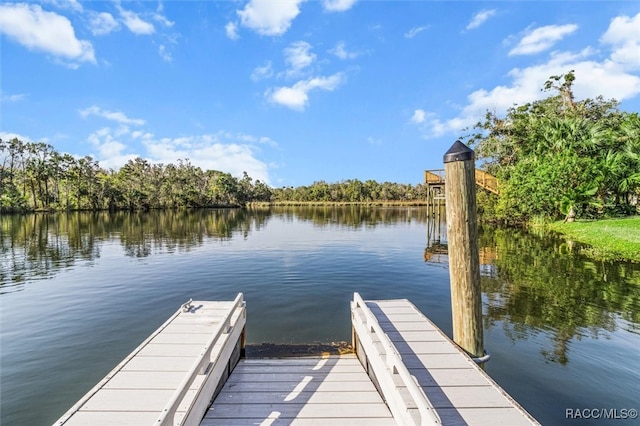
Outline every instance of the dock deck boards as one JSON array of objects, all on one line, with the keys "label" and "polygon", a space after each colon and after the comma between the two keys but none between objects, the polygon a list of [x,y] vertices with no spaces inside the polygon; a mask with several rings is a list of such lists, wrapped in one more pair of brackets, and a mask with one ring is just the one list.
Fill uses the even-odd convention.
[{"label": "dock deck boards", "polygon": [[441,418],[443,425],[529,425],[538,423],[529,415],[456,345],[408,300],[392,300],[388,301],[369,301],[365,302],[384,331],[393,343],[410,373],[414,377]]},{"label": "dock deck boards", "polygon": [[[454,343],[408,300],[365,301],[356,293],[351,304],[355,354],[322,357],[241,359],[233,369],[242,352],[246,309],[242,294],[233,302],[194,302],[189,310],[179,310],[129,355],[60,419],[55,425],[174,425],[226,426],[256,424],[263,426],[276,425],[412,425],[538,425],[536,421],[505,392]],[[207,409],[216,389],[221,391]]]},{"label": "dock deck boards", "polygon": [[202,421],[201,426],[253,424],[270,425],[288,424],[299,425],[396,425],[395,420],[355,355],[344,355],[321,358],[247,359],[240,361]]},{"label": "dock deck boards", "polygon": [[[126,358],[55,424],[70,426],[78,425],[153,425],[167,406],[185,378],[204,353],[211,338],[234,307],[234,302],[206,301],[191,302],[191,308],[187,311],[179,310]],[[176,418],[183,418],[199,388],[202,386],[205,376],[198,373],[176,412]],[[236,310],[231,317],[231,324],[235,323],[242,313]],[[220,342],[214,345],[213,353],[219,350]]]}]

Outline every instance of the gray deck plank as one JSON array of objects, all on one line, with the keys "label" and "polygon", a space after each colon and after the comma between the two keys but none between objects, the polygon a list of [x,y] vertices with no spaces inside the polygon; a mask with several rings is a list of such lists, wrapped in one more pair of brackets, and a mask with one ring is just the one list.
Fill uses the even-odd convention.
[{"label": "gray deck plank", "polygon": [[238,365],[207,413],[201,425],[226,424],[260,424],[264,421],[268,424],[294,424],[300,420],[305,420],[304,424],[385,424],[395,424],[390,412],[354,354],[340,357],[318,358],[293,358],[277,360],[242,360]]},{"label": "gray deck plank", "polygon": [[[191,368],[199,359],[212,335],[217,331],[223,318],[233,306],[235,302],[193,302],[193,309],[188,312],[180,310],[172,316],[122,362],[104,379],[61,418],[65,425],[153,425],[166,407]],[[204,375],[196,375],[177,409],[177,418],[183,418],[187,409],[203,384]],[[234,314],[232,321],[240,318],[240,310]],[[220,342],[213,348],[222,347]]]},{"label": "gray deck plank", "polygon": [[139,356],[134,358],[122,368],[122,371],[151,371],[160,372],[181,371],[186,373],[193,364],[196,358],[185,356],[181,357],[151,356],[147,356],[141,357]]},{"label": "gray deck plank", "polygon": [[[301,380],[293,381],[263,382],[247,381],[240,382],[234,379],[233,374],[227,384],[230,391],[239,392],[256,392],[260,391],[267,392],[292,392],[299,384]],[[371,391],[375,391],[375,387],[368,378],[367,380],[344,382],[317,381],[309,383],[306,389],[314,389],[319,392],[348,392]]]},{"label": "gray deck plank", "polygon": [[304,419],[283,417],[272,415],[271,418],[262,420],[258,419],[224,419],[224,424],[217,419],[210,419],[204,418],[200,426],[220,426],[222,423],[225,426],[246,426],[250,425],[279,426],[347,426],[398,426],[393,418],[369,418],[365,417],[357,418],[349,418],[347,423],[343,418],[334,419],[330,418],[314,419]]},{"label": "gray deck plank", "polygon": [[157,374],[157,372],[128,371],[117,374],[104,385],[103,389],[176,389],[184,377],[184,372],[166,372],[162,374]]},{"label": "gray deck plank", "polygon": [[315,369],[310,365],[287,365],[287,370],[283,370],[282,365],[265,364],[251,365],[253,364],[244,365],[236,374],[250,374],[261,373],[265,374],[269,373],[292,374],[312,374],[316,372],[326,372],[331,371],[331,373],[359,373],[362,369],[362,365],[353,363],[355,364],[326,365],[322,367]]},{"label": "gray deck plank", "polygon": [[[418,312],[408,300],[398,300],[396,301],[372,301],[366,302],[382,328],[396,347],[411,375],[415,377],[441,418],[444,425],[512,425],[537,424],[534,420],[514,401],[455,344],[429,320]],[[399,387],[401,393],[408,394],[407,388]]]},{"label": "gray deck plank", "polygon": [[216,398],[216,404],[234,404],[241,399],[242,403],[251,404],[276,404],[281,403],[290,404],[294,404],[301,401],[305,404],[342,404],[347,400],[350,404],[375,403],[380,402],[380,394],[374,389],[369,391],[354,391],[347,394],[343,392],[309,391],[293,392],[267,392],[263,391],[257,392],[251,392],[241,395],[236,392],[224,392]]},{"label": "gray deck plank", "polygon": [[172,343],[162,344],[150,343],[137,354],[143,357],[173,357],[196,356],[205,349],[205,344],[182,344]]},{"label": "gray deck plank", "polygon": [[205,334],[193,334],[191,333],[182,335],[174,333],[164,333],[155,337],[149,344],[191,344],[204,345],[207,343],[209,336]]},{"label": "gray deck plank", "polygon": [[[205,419],[232,419],[236,418],[259,419],[267,419],[271,413],[276,412],[280,413],[280,417],[318,419],[343,419],[347,421],[351,418],[392,418],[388,409],[380,399],[380,403],[352,403],[330,404],[291,403],[257,404],[239,402],[232,404],[213,404],[206,415]],[[219,424],[225,424],[224,420]]]},{"label": "gray deck plank", "polygon": [[288,366],[315,366],[324,361],[324,365],[328,364],[333,365],[361,365],[358,359],[354,357],[339,357],[334,355],[325,358],[311,357],[280,358],[252,358],[248,364],[243,364],[244,367],[263,365],[280,365],[285,364]]},{"label": "gray deck plank", "polygon": [[139,412],[135,413],[129,412],[78,412],[64,424],[67,426],[111,426],[115,425],[124,426],[130,426],[151,425],[156,421],[158,414],[154,412]]},{"label": "gray deck plank", "polygon": [[[285,381],[283,382],[299,381],[308,375],[305,373],[253,373],[245,374],[233,372],[232,376],[236,382],[270,382]],[[329,382],[333,381],[338,382],[364,381],[362,374],[358,373],[341,373],[331,374],[321,380],[325,382]],[[365,378],[369,381],[368,377]]]},{"label": "gray deck plank", "polygon": [[163,409],[167,401],[173,394],[175,390],[169,389],[103,389],[98,392],[83,405],[80,411],[117,411],[121,412],[128,411],[137,412],[152,411],[158,413]]}]

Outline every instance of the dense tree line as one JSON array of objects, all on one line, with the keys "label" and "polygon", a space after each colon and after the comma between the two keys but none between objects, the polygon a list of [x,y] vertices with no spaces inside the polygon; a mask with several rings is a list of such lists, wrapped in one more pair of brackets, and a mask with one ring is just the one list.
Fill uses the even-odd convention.
[{"label": "dense tree line", "polygon": [[241,179],[216,170],[203,170],[186,160],[179,160],[177,164],[155,164],[141,158],[130,160],[118,170],[105,170],[90,156],[80,158],[57,152],[50,144],[25,142],[15,138],[8,141],[0,140],[0,212],[21,212],[43,210],[145,210],[160,208],[243,206],[255,202],[369,202],[384,201],[401,202],[426,200],[426,188],[422,185],[401,184],[368,180],[364,182],[354,179],[330,184],[320,180],[308,186],[273,188],[258,180],[253,180],[246,172]]},{"label": "dense tree line", "polygon": [[501,196],[484,205],[485,213],[506,221],[529,221],[536,218],[573,220],[576,216],[589,217],[636,214],[640,195],[640,116],[636,113],[620,112],[618,101],[600,96],[595,99],[575,100],[572,88],[575,76],[572,71],[564,75],[550,77],[543,90],[552,92],[550,96],[541,100],[510,108],[504,117],[488,111],[484,120],[476,125],[478,132],[470,138],[479,158],[484,161],[484,168],[499,179]]},{"label": "dense tree line", "polygon": [[271,189],[263,182],[254,180],[245,173],[241,179],[220,171],[202,169],[193,165],[187,160],[180,160],[177,165],[155,164],[141,158],[131,160],[118,170],[105,170],[89,156],[79,158],[57,152],[52,146],[44,143],[23,142],[15,138],[9,141],[0,140],[0,211],[67,210],[147,210],[153,208],[200,207],[217,206],[240,206],[252,201],[270,201]]},{"label": "dense tree line", "polygon": [[328,183],[324,181],[318,181],[308,186],[290,187],[277,188],[273,190],[272,202],[279,202],[293,201],[298,202],[328,202],[345,203],[388,202],[402,202],[423,201],[427,199],[426,186],[420,184],[416,185],[386,182],[380,183],[374,180],[367,180],[363,182],[357,179],[350,179],[334,183]]}]

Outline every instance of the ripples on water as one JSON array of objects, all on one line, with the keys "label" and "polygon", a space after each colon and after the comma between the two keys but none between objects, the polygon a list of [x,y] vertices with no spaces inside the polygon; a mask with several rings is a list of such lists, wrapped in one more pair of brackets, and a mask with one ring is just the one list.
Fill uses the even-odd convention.
[{"label": "ripples on water", "polygon": [[[350,340],[349,301],[356,290],[369,299],[408,298],[450,335],[451,328],[445,229],[425,208],[352,208],[296,208],[250,211],[224,210],[135,213],[85,213],[0,217],[2,333],[2,424],[32,425],[52,423],[187,299],[229,300],[242,290],[248,303],[248,342],[305,343]],[[483,228],[480,238],[485,334],[485,344],[493,356],[486,371],[544,424],[564,424],[566,408],[639,408],[640,388],[640,267],[629,263],[595,263],[570,250],[562,240],[515,231]]]}]

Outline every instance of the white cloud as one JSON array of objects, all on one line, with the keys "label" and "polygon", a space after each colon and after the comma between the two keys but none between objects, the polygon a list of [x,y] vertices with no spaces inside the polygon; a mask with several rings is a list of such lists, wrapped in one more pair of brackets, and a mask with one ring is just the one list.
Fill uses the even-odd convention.
[{"label": "white cloud", "polygon": [[116,169],[121,167],[129,161],[135,159],[138,155],[131,153],[123,153],[129,146],[116,139],[124,134],[112,135],[112,129],[106,127],[98,130],[89,135],[88,140],[95,148],[98,151],[93,156],[99,163],[102,168],[109,169],[111,168]]},{"label": "white cloud", "polygon": [[640,69],[640,12],[635,17],[619,16],[612,20],[609,27],[600,40],[602,43],[611,45],[614,50],[611,55],[611,60],[628,67],[631,69]]},{"label": "white cloud", "polygon": [[27,96],[24,94],[16,94],[10,95],[2,94],[0,97],[0,101],[5,102],[17,102],[22,100]]},{"label": "white cloud", "polygon": [[95,63],[96,61],[92,44],[88,41],[77,39],[70,21],[65,17],[52,12],[45,11],[38,5],[19,4],[0,4],[0,32],[15,40],[29,49],[48,53],[59,59],[75,62],[88,62]]},{"label": "white cloud", "polygon": [[[128,126],[122,124],[121,116],[115,116],[120,125],[115,128],[103,127],[90,134],[87,139],[96,151],[93,155],[103,168],[120,168],[135,157],[142,157],[153,163],[175,164],[181,159],[188,159],[192,164],[205,170],[217,170],[229,173],[240,178],[245,170],[253,178],[269,184],[268,165],[257,158],[257,153],[265,146],[277,148],[277,143],[268,137],[251,135],[239,132],[220,131],[214,134],[193,135],[178,137],[156,137],[153,133],[142,130],[131,131]],[[135,152],[138,146],[143,147],[143,152]],[[0,137],[5,137],[0,132]]]},{"label": "white cloud", "polygon": [[171,62],[172,60],[173,59],[171,54],[163,44],[160,44],[159,47],[158,52],[162,59],[167,62]]},{"label": "white cloud", "polygon": [[341,41],[337,43],[336,47],[328,51],[331,53],[343,60],[349,59],[353,59],[360,55],[356,52],[349,52],[346,48],[346,43],[342,41]]},{"label": "white cloud", "polygon": [[274,148],[278,148],[278,144],[270,138],[265,136],[259,137],[239,132],[219,131],[215,136],[221,140],[233,141],[235,143],[240,142],[247,143],[251,145],[267,145]]},{"label": "white cloud", "polygon": [[353,7],[357,0],[324,0],[323,3],[324,10],[331,12],[342,12],[348,10]]},{"label": "white cloud", "polygon": [[413,114],[411,118],[411,122],[418,124],[423,123],[425,120],[425,111],[421,109],[416,109]]},{"label": "white cloud", "polygon": [[175,24],[174,23],[173,21],[169,21],[164,14],[164,7],[162,2],[160,1],[156,10],[156,13],[153,14],[153,19],[167,27],[171,27]]},{"label": "white cloud", "polygon": [[310,52],[312,47],[309,43],[302,41],[292,42],[287,48],[284,49],[285,61],[288,64],[289,68],[286,73],[288,77],[294,77],[300,75],[301,71],[311,65],[316,60],[317,56],[313,53]]},{"label": "white cloud", "polygon": [[496,14],[495,8],[490,10],[483,10],[479,12],[474,15],[469,23],[466,28],[468,30],[474,29],[479,27],[490,18]]},{"label": "white cloud", "polygon": [[151,34],[155,32],[155,27],[150,23],[145,21],[135,12],[123,9],[118,3],[116,6],[120,14],[121,19],[124,24],[132,33],[140,35],[147,35]]},{"label": "white cloud", "polygon": [[[219,136],[210,134],[172,138],[157,138],[150,133],[139,134],[134,138],[134,134],[116,136],[111,128],[102,128],[90,135],[87,140],[96,148],[95,158],[103,168],[110,168],[117,169],[137,157],[142,157],[153,163],[175,164],[182,159],[188,159],[195,166],[207,170],[217,170],[232,174],[237,177],[242,177],[244,170],[252,177],[268,184],[270,180],[267,164],[256,157],[256,148],[250,144],[230,141]],[[130,152],[131,148],[126,142],[133,139],[141,140],[146,152],[141,155]]]},{"label": "white cloud", "polygon": [[405,38],[413,39],[416,35],[425,30],[429,27],[427,26],[422,26],[418,27],[415,27],[410,30],[404,34]]},{"label": "white cloud", "polygon": [[255,148],[248,144],[222,140],[219,135],[206,135],[189,136],[178,138],[167,138],[155,139],[152,134],[145,137],[143,141],[151,161],[161,163],[176,163],[180,159],[188,158],[192,164],[206,170],[217,170],[229,173],[237,177],[241,177],[244,171],[254,179],[269,183],[268,165],[256,157]]},{"label": "white cloud", "polygon": [[242,25],[255,31],[260,34],[272,36],[284,34],[289,28],[292,22],[300,12],[299,5],[303,0],[275,1],[269,0],[250,0],[243,10],[238,10],[237,13],[240,19]]},{"label": "white cloud", "polygon": [[237,24],[233,22],[228,22],[225,26],[225,30],[226,34],[229,39],[235,40],[239,39],[239,36],[237,30]]},{"label": "white cloud", "polygon": [[509,53],[509,55],[525,55],[538,53],[548,49],[566,36],[571,34],[577,30],[578,26],[574,24],[568,24],[564,25],[550,25],[536,28],[521,39],[517,46],[512,49]]},{"label": "white cloud", "polygon": [[267,91],[266,96],[271,102],[279,104],[295,110],[303,111],[309,101],[308,94],[311,90],[318,89],[328,91],[333,91],[343,82],[344,78],[343,73],[337,73],[327,77],[316,77],[309,79],[300,81],[289,87],[280,87]]},{"label": "white cloud", "polygon": [[120,25],[110,13],[104,12],[99,13],[95,12],[90,12],[89,17],[90,28],[91,32],[95,35],[105,35],[119,29]]},{"label": "white cloud", "polygon": [[80,115],[85,118],[90,115],[93,115],[104,118],[108,120],[115,121],[121,124],[144,125],[145,121],[141,119],[132,119],[127,117],[124,113],[120,112],[114,112],[102,109],[94,105],[79,111]]},{"label": "white cloud", "polygon": [[371,136],[368,136],[367,139],[367,143],[371,145],[380,146],[382,145],[382,141],[381,139],[377,139]]},{"label": "white cloud", "polygon": [[83,12],[83,8],[81,4],[76,0],[41,0],[42,3],[51,5],[57,8],[64,9],[72,10],[76,12]]},{"label": "white cloud", "polygon": [[[15,138],[19,139],[23,142],[31,142],[35,140],[27,136],[11,132],[8,132],[0,131],[0,138],[4,141],[9,141]],[[49,139],[47,138],[42,138],[37,140],[38,142],[42,142],[47,143]]]},{"label": "white cloud", "polygon": [[578,53],[557,52],[552,54],[546,63],[521,69],[515,67],[507,74],[511,79],[510,84],[497,86],[490,90],[480,89],[469,94],[467,98],[468,104],[461,109],[456,117],[444,120],[432,113],[426,113],[422,127],[427,137],[435,137],[450,133],[460,132],[465,127],[472,126],[482,118],[487,110],[502,114],[515,104],[521,105],[549,96],[540,90],[549,76],[565,74],[571,70],[575,70],[576,79],[573,86],[576,99],[593,98],[602,95],[619,100],[627,99],[640,95],[640,77],[626,72],[624,67],[608,59],[601,62],[590,60],[594,50],[587,48]]},{"label": "white cloud", "polygon": [[258,81],[269,78],[273,76],[273,72],[272,65],[271,61],[268,61],[265,65],[260,67],[256,67],[253,71],[250,78],[254,81]]}]

